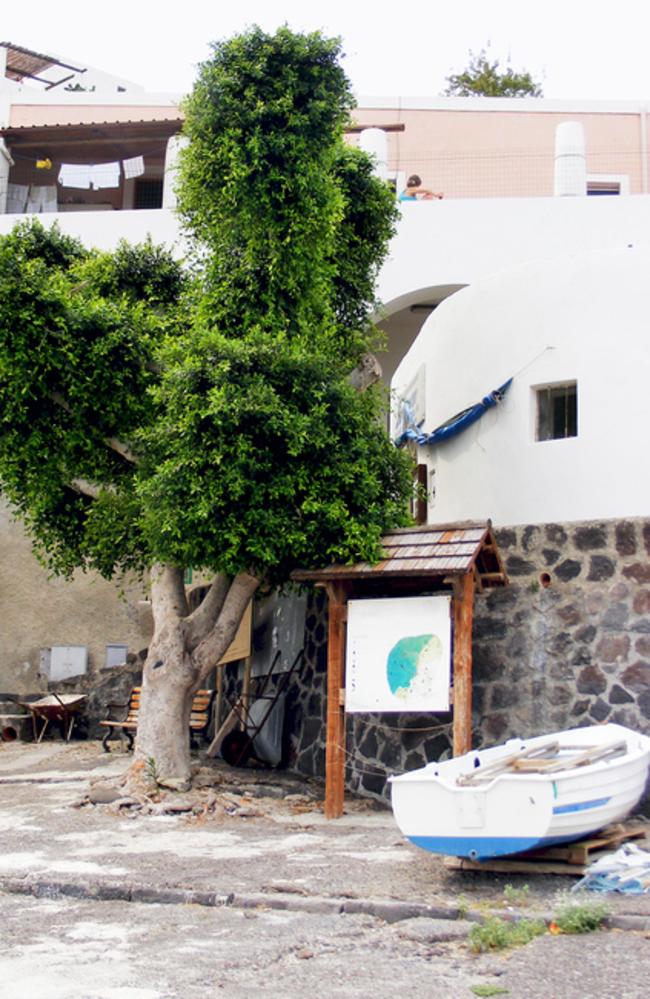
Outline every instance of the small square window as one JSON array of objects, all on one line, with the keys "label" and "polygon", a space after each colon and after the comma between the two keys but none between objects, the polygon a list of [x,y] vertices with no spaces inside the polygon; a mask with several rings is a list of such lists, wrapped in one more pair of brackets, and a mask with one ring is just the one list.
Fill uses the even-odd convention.
[{"label": "small square window", "polygon": [[541,441],[577,437],[577,382],[566,383],[566,384],[543,387],[536,390],[537,433],[536,440]]}]

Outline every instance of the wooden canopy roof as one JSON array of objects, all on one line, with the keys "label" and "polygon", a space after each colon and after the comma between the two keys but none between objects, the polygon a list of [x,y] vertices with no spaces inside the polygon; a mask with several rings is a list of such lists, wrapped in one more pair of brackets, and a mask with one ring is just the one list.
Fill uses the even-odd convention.
[{"label": "wooden canopy roof", "polygon": [[291,576],[296,581],[328,582],[404,578],[441,581],[448,577],[461,576],[473,572],[478,589],[507,585],[508,579],[493,533],[490,521],[412,527],[393,531],[382,538],[384,558],[375,565],[366,562],[353,565],[336,565],[317,570],[297,570]]}]

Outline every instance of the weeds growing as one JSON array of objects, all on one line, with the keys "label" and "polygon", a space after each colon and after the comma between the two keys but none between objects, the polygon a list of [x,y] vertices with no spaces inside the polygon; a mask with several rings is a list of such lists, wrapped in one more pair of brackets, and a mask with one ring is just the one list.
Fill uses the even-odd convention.
[{"label": "weeds growing", "polygon": [[477,924],[470,929],[469,938],[470,949],[475,953],[480,953],[491,950],[500,950],[527,944],[536,937],[545,933],[546,929],[545,923],[541,920],[524,919],[510,922],[491,915],[481,924]]}]

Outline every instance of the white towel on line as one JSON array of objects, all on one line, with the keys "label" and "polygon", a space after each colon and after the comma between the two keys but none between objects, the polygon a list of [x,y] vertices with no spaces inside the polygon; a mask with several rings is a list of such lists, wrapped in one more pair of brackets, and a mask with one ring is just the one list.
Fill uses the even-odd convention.
[{"label": "white towel on line", "polygon": [[145,173],[145,168],[143,156],[136,156],[122,161],[122,165],[125,178],[128,179],[134,178],[140,176]]},{"label": "white towel on line", "polygon": [[62,163],[58,178],[59,183],[64,187],[80,189],[90,189],[91,166],[84,164],[70,164]]},{"label": "white towel on line", "polygon": [[116,188],[120,186],[120,165],[118,161],[92,165],[90,171],[90,177],[93,189]]}]

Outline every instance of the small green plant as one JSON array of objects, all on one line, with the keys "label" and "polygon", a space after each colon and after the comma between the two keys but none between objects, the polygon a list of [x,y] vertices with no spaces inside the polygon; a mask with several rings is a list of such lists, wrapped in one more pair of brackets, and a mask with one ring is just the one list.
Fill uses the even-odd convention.
[{"label": "small green plant", "polygon": [[600,928],[609,911],[605,903],[598,901],[587,901],[581,902],[567,901],[560,906],[554,914],[551,929],[558,928],[554,931],[569,934],[578,934],[592,932]]},{"label": "small green plant", "polygon": [[502,994],[506,994],[509,990],[501,986],[493,984],[478,984],[470,987],[470,990],[476,995],[480,997],[489,997]]},{"label": "small green plant", "polygon": [[155,758],[153,757],[148,757],[146,761],[145,770],[147,779],[153,784],[158,785],[158,773]]},{"label": "small green plant", "polygon": [[470,904],[468,898],[464,894],[460,894],[457,898],[457,905],[459,916],[460,918],[464,918],[467,914],[469,910]]},{"label": "small green plant", "polygon": [[530,887],[527,883],[520,887],[516,887],[511,884],[506,884],[503,891],[504,898],[508,904],[521,906],[527,904],[529,900]]},{"label": "small green plant", "polygon": [[481,924],[477,924],[470,929],[469,938],[470,949],[475,953],[480,953],[491,950],[500,950],[527,944],[536,937],[546,932],[546,926],[542,920],[536,920],[524,919],[510,922],[493,916],[488,918]]}]

